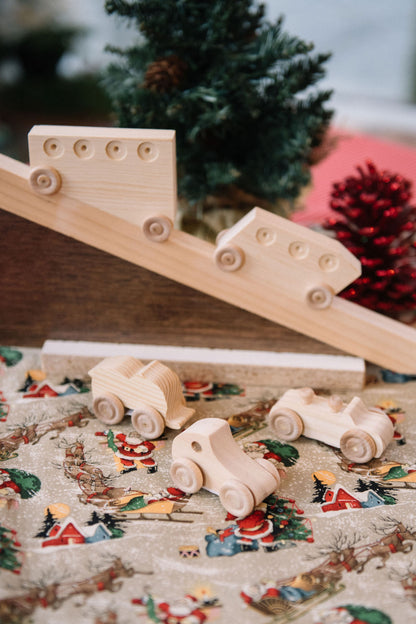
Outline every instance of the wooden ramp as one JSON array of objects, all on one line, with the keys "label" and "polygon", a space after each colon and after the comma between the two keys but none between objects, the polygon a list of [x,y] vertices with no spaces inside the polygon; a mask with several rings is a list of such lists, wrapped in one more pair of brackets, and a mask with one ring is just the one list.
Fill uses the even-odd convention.
[{"label": "wooden ramp", "polygon": [[[29,184],[31,168],[1,155],[0,162],[0,206],[5,210],[163,276],[306,335],[385,367],[404,373],[416,373],[416,330],[335,296],[343,288],[357,277],[360,270],[356,259],[337,242],[258,208],[254,209],[220,238],[217,247],[173,228],[162,242],[143,224],[139,225],[58,191],[47,195],[35,192]],[[164,312],[169,314],[169,300],[165,299]],[[92,184],[100,184],[98,168],[97,179]],[[126,287],[135,290],[133,284]]]}]

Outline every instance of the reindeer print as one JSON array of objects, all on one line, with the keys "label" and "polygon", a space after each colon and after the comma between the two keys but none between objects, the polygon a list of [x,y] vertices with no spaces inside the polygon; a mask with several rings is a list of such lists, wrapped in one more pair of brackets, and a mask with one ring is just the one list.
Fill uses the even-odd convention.
[{"label": "reindeer print", "polygon": [[386,517],[381,527],[373,525],[374,532],[385,535],[380,540],[365,547],[366,563],[372,559],[377,558],[381,559],[381,563],[377,566],[379,569],[385,567],[386,562],[392,554],[399,552],[408,553],[413,549],[413,541],[416,541],[416,533],[408,529],[402,522],[392,519],[394,518]]},{"label": "reindeer print", "polygon": [[85,427],[88,423],[89,418],[91,414],[87,408],[82,408],[81,410],[56,420],[37,423],[23,424],[16,427],[8,434],[0,438],[0,461],[4,461],[17,456],[17,451],[21,445],[33,445],[39,442],[41,438],[50,432],[55,433],[50,439],[55,439],[68,428],[76,427],[79,428]]}]

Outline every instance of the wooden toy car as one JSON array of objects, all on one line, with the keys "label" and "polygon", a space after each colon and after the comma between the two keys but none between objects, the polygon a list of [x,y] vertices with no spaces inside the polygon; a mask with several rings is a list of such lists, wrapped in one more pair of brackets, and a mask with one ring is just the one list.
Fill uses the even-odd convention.
[{"label": "wooden toy car", "polygon": [[186,493],[195,493],[202,488],[219,495],[222,504],[228,512],[238,517],[246,516],[281,484],[278,471],[270,461],[263,459],[251,459],[239,446],[232,436],[230,427],[226,421],[216,418],[206,418],[195,423],[174,439],[172,446],[171,478],[176,486]]},{"label": "wooden toy car", "polygon": [[242,271],[258,284],[262,283],[266,275],[273,275],[273,287],[277,286],[284,300],[281,307],[286,307],[290,302],[307,303],[306,313],[311,308],[320,310],[330,307],[335,294],[344,288],[361,274],[360,262],[337,241],[311,230],[305,231],[297,224],[261,209],[255,208],[229,229],[221,232],[217,238],[214,260],[219,269],[227,272]]},{"label": "wooden toy car", "polygon": [[154,360],[145,366],[140,360],[129,356],[108,357],[88,372],[92,380],[93,408],[96,418],[109,425],[115,425],[123,419],[126,409],[131,410],[131,419],[133,427],[146,439],[155,439],[163,433],[166,424],[169,428],[179,429],[194,415],[194,410],[186,407],[179,378],[173,371],[159,361]]},{"label": "wooden toy car", "polygon": [[311,388],[288,389],[271,409],[268,418],[269,425],[278,438],[285,441],[294,441],[301,435],[318,440],[333,446],[340,448],[345,457],[355,463],[364,463],[375,457],[380,457],[393,437],[393,426],[389,418],[380,408],[367,408],[359,397],[355,397],[347,404],[338,396],[334,395],[328,398],[317,396]]}]

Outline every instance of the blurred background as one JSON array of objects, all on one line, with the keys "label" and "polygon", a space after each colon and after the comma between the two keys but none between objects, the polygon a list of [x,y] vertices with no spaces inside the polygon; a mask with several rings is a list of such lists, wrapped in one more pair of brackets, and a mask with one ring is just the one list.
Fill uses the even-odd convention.
[{"label": "blurred background", "polygon": [[416,133],[416,40],[414,35],[416,24],[416,4],[411,0],[401,0],[400,4],[386,0],[370,0],[352,5],[348,0],[317,0],[312,3],[307,0],[281,0],[268,2],[269,14],[274,17],[280,13],[284,13],[286,28],[315,43],[317,49],[331,51],[333,55],[328,64],[328,73],[321,85],[334,89],[332,100],[336,113],[334,123],[338,126],[384,134],[406,135]]},{"label": "blurred background", "polygon": [[[99,72],[112,60],[104,47],[109,44],[125,46],[137,38],[137,32],[119,19],[106,15],[102,0],[0,0],[0,150],[20,158],[25,158],[26,131],[35,123],[111,124],[110,105],[99,83]],[[416,3],[412,0],[401,0],[399,4],[386,0],[370,0],[353,4],[347,0],[295,0],[270,0],[266,4],[268,17],[273,20],[282,13],[285,17],[284,27],[287,31],[314,43],[317,51],[333,53],[327,67],[327,75],[320,86],[334,89],[331,105],[335,110],[334,126],[367,132],[416,144],[416,48],[414,35],[416,24]]]},{"label": "blurred background", "polygon": [[[278,16],[284,16],[283,35],[247,12],[258,4],[233,3],[232,13],[206,3],[194,11],[177,11],[176,0],[151,2],[153,12],[141,21],[147,44],[137,47],[138,29],[118,16],[131,8],[135,0],[106,2],[97,0],[0,0],[0,152],[27,162],[27,133],[34,124],[111,125],[176,129],[179,227],[213,242],[220,231],[229,227],[255,205],[337,236],[359,259],[366,271],[345,296],[371,308],[412,323],[416,318],[416,209],[413,195],[416,178],[416,5],[415,0],[367,0],[358,3],[347,0],[271,0],[265,3],[267,17],[274,25]],[[200,46],[208,28],[212,29],[209,43],[233,29],[237,35],[228,38],[230,54],[218,55],[215,45]],[[130,48],[117,66],[105,46]],[[310,54],[303,41],[313,43],[318,54]],[[263,25],[260,37],[255,34],[258,22]],[[107,93],[102,85],[106,75]],[[174,22],[174,35],[168,30]]]}]

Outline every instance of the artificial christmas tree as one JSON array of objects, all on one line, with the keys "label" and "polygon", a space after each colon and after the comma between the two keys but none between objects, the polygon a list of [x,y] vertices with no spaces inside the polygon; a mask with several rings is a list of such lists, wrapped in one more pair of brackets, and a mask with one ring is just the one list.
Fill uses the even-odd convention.
[{"label": "artificial christmas tree", "polygon": [[329,55],[312,53],[313,45],[282,31],[282,19],[273,24],[265,21],[263,5],[247,0],[106,0],[107,13],[122,16],[136,25],[142,37],[137,44],[125,50],[109,48],[119,56],[119,62],[109,65],[104,82],[112,101],[119,125],[126,127],[167,128],[176,130],[180,205],[183,216],[182,227],[196,233],[196,224],[203,222],[203,233],[208,237],[224,227],[229,226],[255,205],[280,213],[289,213],[303,188],[310,180],[310,164],[315,161],[314,150],[323,140],[332,113],[324,107],[331,93],[312,88],[324,74],[324,67]]},{"label": "artificial christmas tree", "polygon": [[341,218],[330,218],[325,225],[362,263],[362,275],[345,290],[340,295],[361,305],[387,315],[409,321],[416,319],[416,207],[409,204],[411,197],[411,182],[400,175],[378,170],[373,163],[367,162],[367,168],[357,166],[358,176],[349,176],[342,182],[334,183],[330,207],[339,214]]}]

